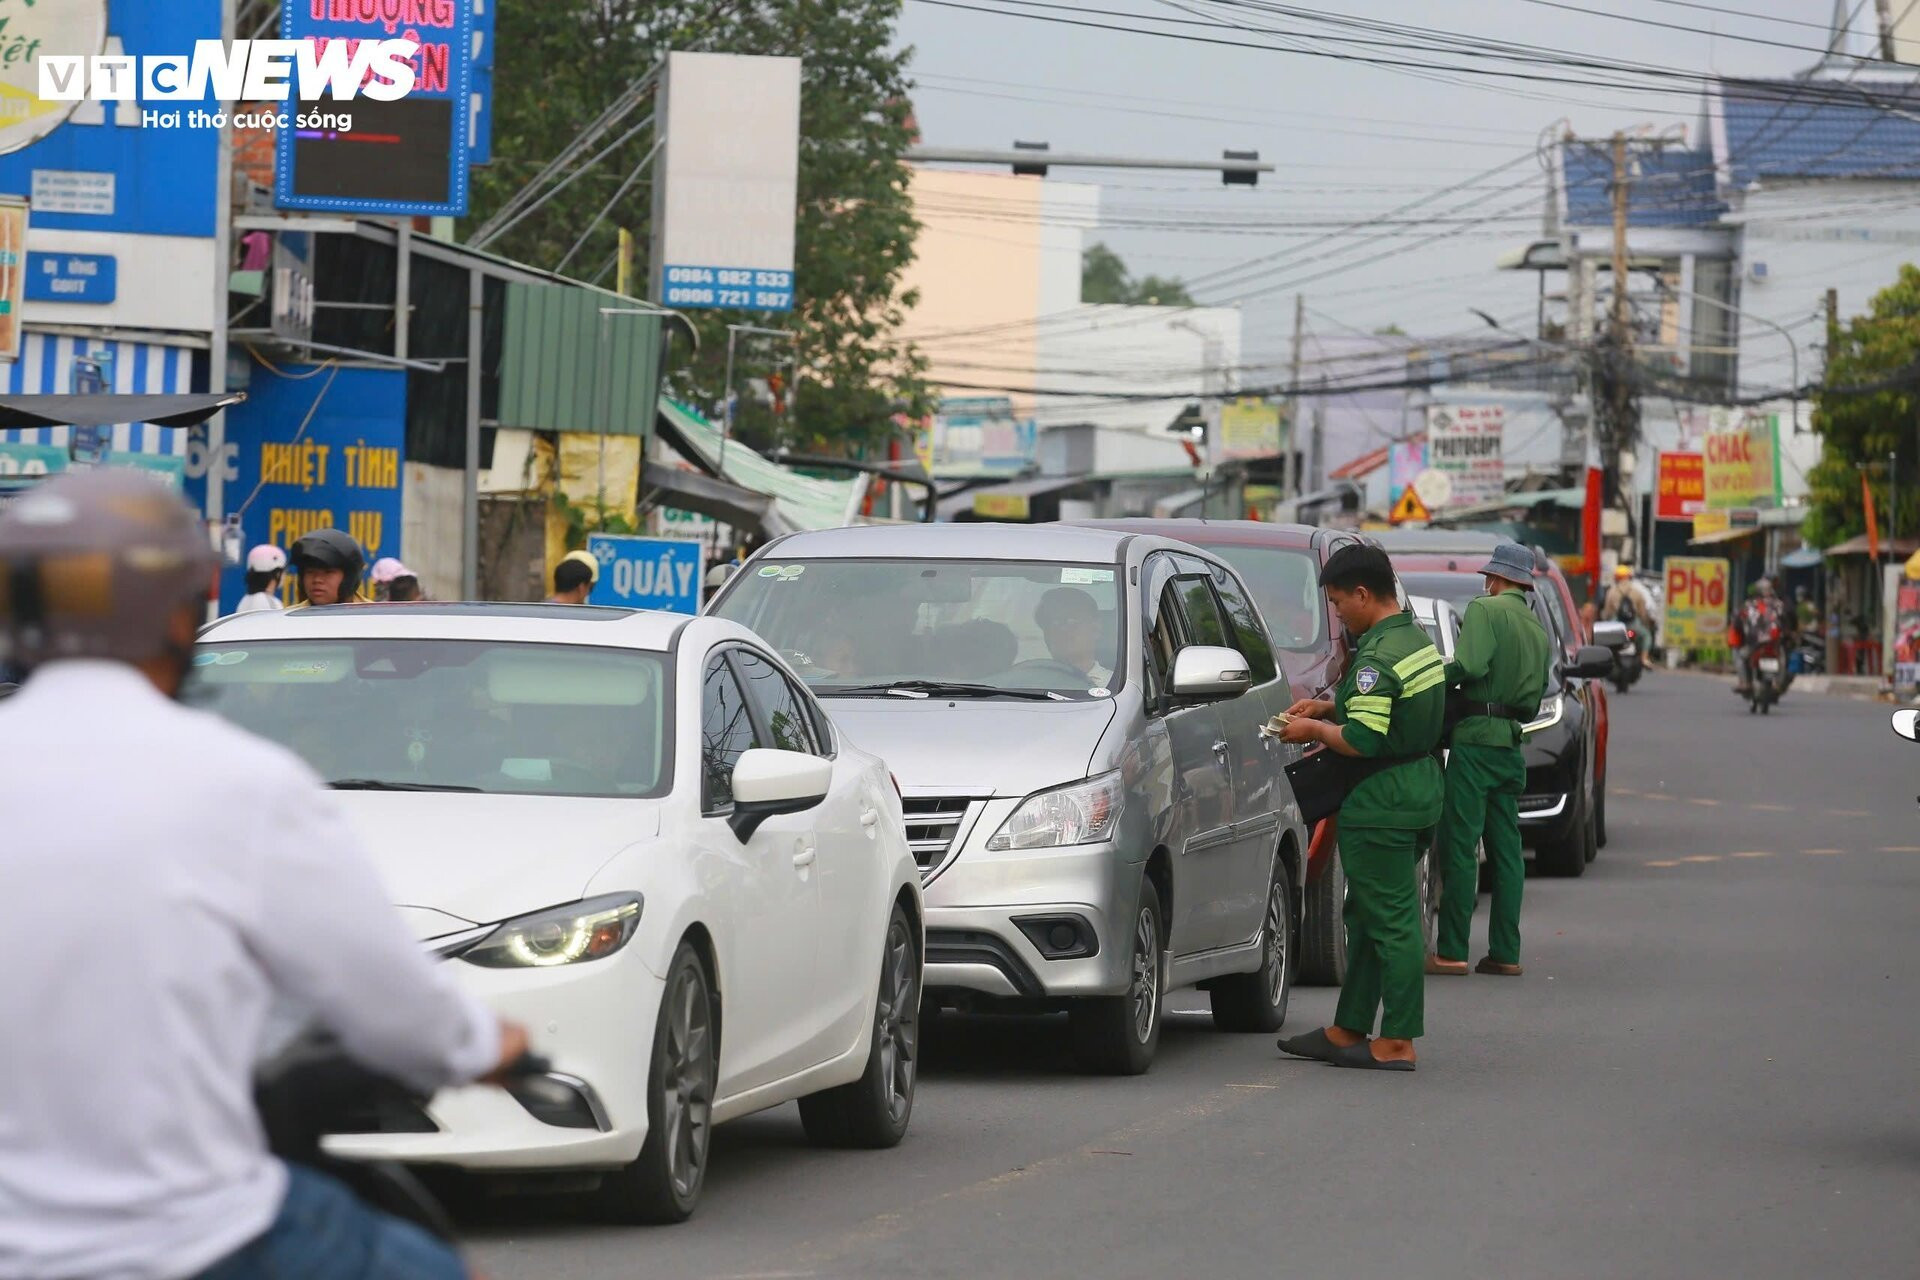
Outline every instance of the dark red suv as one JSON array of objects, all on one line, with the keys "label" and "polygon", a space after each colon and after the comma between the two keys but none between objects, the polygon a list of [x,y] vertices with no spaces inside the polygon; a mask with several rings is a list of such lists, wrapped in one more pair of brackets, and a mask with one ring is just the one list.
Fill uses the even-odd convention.
[{"label": "dark red suv", "polygon": [[[1351,641],[1319,586],[1319,573],[1327,558],[1340,547],[1374,539],[1351,531],[1292,524],[1190,519],[1118,519],[1083,523],[1177,539],[1210,552],[1227,562],[1244,581],[1271,634],[1277,659],[1295,698],[1326,697],[1345,672],[1351,655]],[[1300,981],[1337,986],[1344,977],[1346,954],[1342,913],[1346,896],[1345,877],[1338,858],[1336,821],[1331,818],[1317,825],[1311,837],[1301,924]],[[1423,919],[1430,943],[1435,888],[1426,872],[1431,860],[1421,860]]]}]

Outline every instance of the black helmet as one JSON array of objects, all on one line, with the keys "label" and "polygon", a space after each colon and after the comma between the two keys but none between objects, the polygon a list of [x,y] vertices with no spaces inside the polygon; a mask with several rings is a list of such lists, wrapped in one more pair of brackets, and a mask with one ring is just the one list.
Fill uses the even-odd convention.
[{"label": "black helmet", "polygon": [[365,567],[364,555],[357,541],[341,530],[328,528],[314,531],[298,539],[290,548],[289,559],[296,571],[303,573],[310,569],[339,569],[344,575],[340,591],[340,601],[349,601],[356,595]]}]

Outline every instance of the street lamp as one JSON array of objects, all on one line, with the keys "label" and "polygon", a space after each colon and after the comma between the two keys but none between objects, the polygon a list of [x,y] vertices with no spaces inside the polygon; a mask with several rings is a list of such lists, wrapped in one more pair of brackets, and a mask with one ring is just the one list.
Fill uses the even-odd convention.
[{"label": "street lamp", "polygon": [[[1801,433],[1799,414],[1801,394],[1798,347],[1791,334],[1784,326],[1760,316],[1739,309],[1710,296],[1690,290],[1678,289],[1655,275],[1655,286],[1662,292],[1677,298],[1682,295],[1698,300],[1743,320],[1749,320],[1768,328],[1779,334],[1789,345],[1792,367],[1793,430],[1796,435]],[[1736,330],[1734,346],[1738,347],[1738,335]]]}]

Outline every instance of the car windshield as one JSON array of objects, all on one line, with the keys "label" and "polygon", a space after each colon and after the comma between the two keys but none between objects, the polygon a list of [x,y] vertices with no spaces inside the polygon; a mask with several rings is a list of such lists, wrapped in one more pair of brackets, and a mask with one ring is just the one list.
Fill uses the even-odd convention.
[{"label": "car windshield", "polygon": [[1104,697],[1119,686],[1121,585],[1115,565],[1007,561],[826,559],[768,561],[745,570],[717,604],[713,612],[753,629],[781,652],[820,696],[880,695],[907,682],[920,692],[982,697]]},{"label": "car windshield", "polygon": [[477,791],[489,793],[642,798],[663,796],[671,782],[668,669],[663,655],[636,650],[412,638],[205,644],[195,654],[191,701],[294,751],[331,783],[344,789]]},{"label": "car windshield", "polygon": [[1226,546],[1188,539],[1225,560],[1245,583],[1270,630],[1275,647],[1295,652],[1314,652],[1321,648],[1325,638],[1326,602],[1319,585],[1316,562],[1308,551],[1264,546]]}]

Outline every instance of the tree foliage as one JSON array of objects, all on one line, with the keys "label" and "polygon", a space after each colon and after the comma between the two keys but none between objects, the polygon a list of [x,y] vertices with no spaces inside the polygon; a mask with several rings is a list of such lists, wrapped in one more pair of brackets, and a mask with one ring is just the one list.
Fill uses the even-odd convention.
[{"label": "tree foliage", "polygon": [[[485,221],[626,88],[672,50],[799,56],[803,64],[794,311],[783,315],[739,311],[691,312],[701,337],[697,356],[678,340],[668,388],[707,412],[723,400],[728,324],[792,330],[796,344],[741,337],[736,350],[736,389],[795,360],[795,385],[784,416],[740,392],[735,415],[736,433],[758,447],[777,439],[812,449],[854,449],[889,432],[895,411],[925,412],[924,359],[895,334],[915,299],[901,284],[918,227],[912,215],[904,154],[912,138],[905,71],[910,52],[891,45],[901,0],[544,0],[501,5],[496,51],[493,164],[476,176],[471,228]],[[487,248],[519,260],[613,287],[618,228],[627,227],[638,240],[632,293],[645,294],[652,200],[651,169],[621,191],[654,147],[653,129],[646,126]],[[642,107],[604,141],[610,143],[646,119]],[[581,239],[605,208],[605,220]]]},{"label": "tree foliage", "polygon": [[1097,242],[1084,251],[1081,302],[1088,304],[1106,304],[1192,306],[1196,305],[1183,283],[1175,279],[1151,275],[1136,280],[1131,275],[1122,257],[1103,243]]},{"label": "tree foliage", "polygon": [[1869,313],[1844,323],[1831,343],[1823,389],[1816,396],[1813,425],[1822,436],[1822,457],[1808,475],[1812,509],[1804,529],[1810,542],[1826,547],[1865,531],[1859,464],[1865,464],[1874,490],[1877,518],[1884,537],[1891,525],[1887,501],[1887,455],[1899,453],[1897,528],[1911,532],[1920,516],[1920,388],[1920,267],[1903,265],[1897,280],[1873,298]]}]

